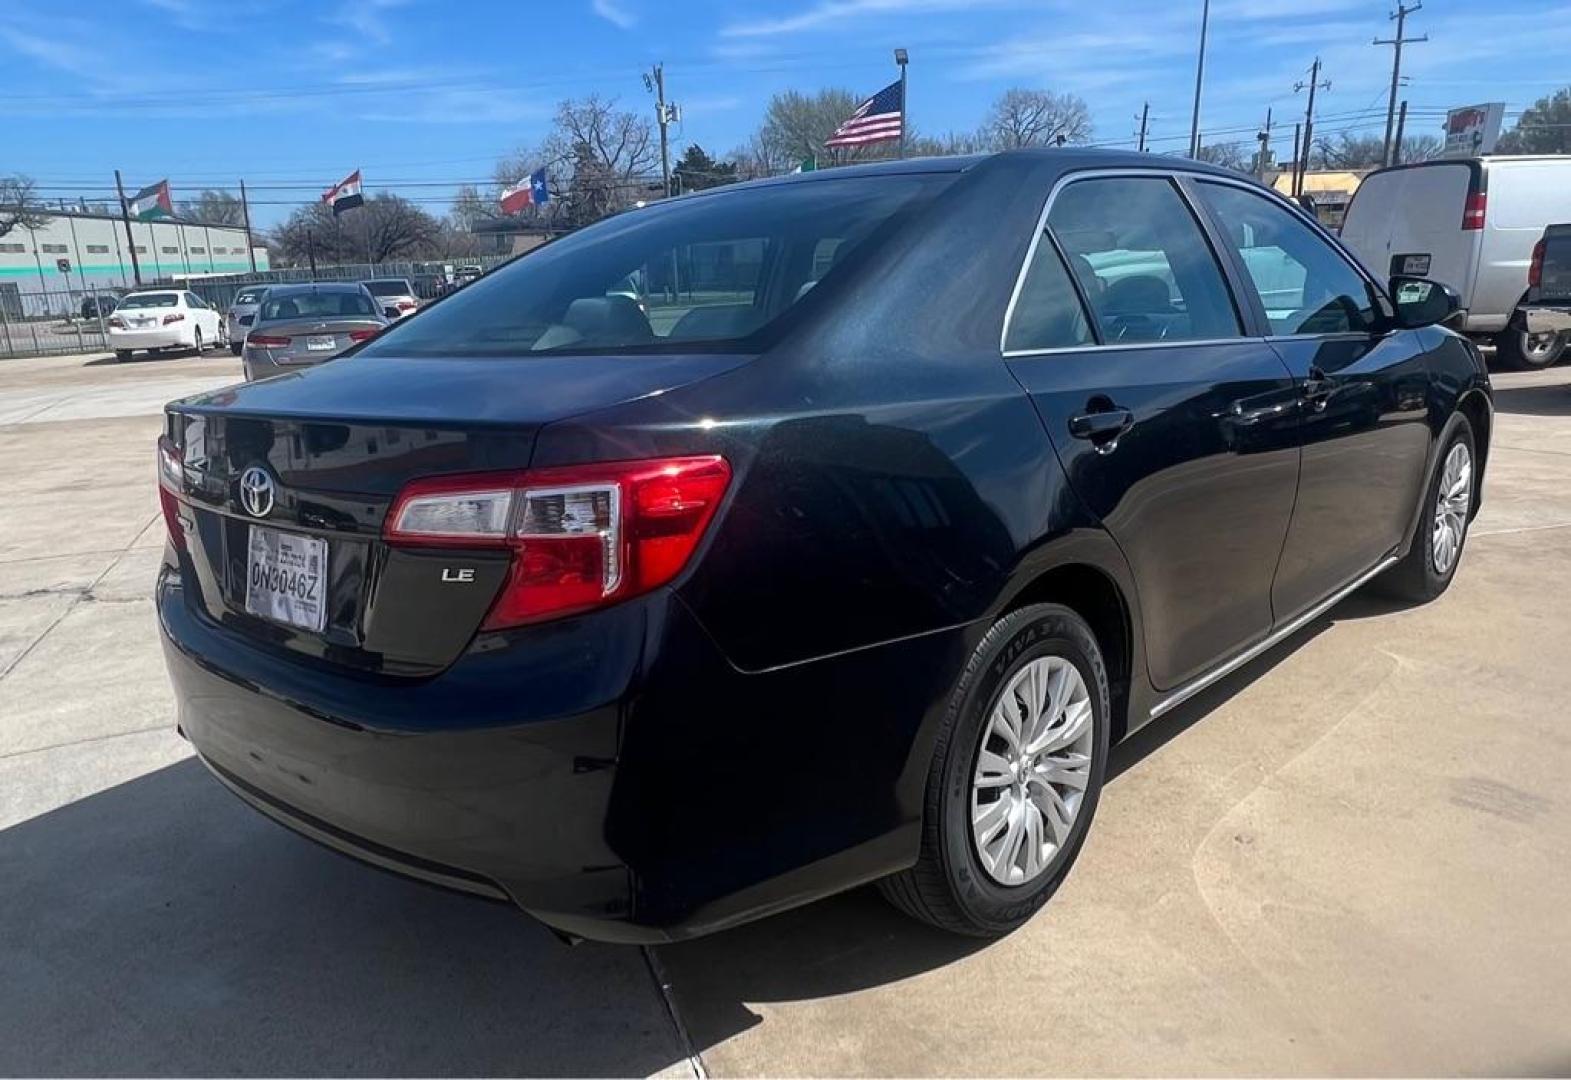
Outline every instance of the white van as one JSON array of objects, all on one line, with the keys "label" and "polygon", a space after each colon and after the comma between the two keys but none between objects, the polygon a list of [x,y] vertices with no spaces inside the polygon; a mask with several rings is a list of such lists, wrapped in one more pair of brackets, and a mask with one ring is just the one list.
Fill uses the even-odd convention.
[{"label": "white van", "polygon": [[1399,273],[1426,276],[1455,288],[1467,313],[1464,326],[1469,334],[1493,339],[1501,363],[1522,368],[1545,367],[1557,361],[1569,343],[1566,334],[1530,332],[1520,313],[1533,248],[1548,225],[1571,222],[1571,156],[1507,156],[1429,161],[1374,171],[1363,180],[1353,197],[1341,231],[1341,240],[1381,279]]}]

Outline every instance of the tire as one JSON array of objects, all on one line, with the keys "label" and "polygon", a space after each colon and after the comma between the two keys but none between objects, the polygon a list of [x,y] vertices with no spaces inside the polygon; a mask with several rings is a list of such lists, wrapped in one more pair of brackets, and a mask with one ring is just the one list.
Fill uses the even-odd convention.
[{"label": "tire", "polygon": [[243,345],[232,343],[229,346],[230,351],[233,356],[240,356],[243,350]]},{"label": "tire", "polygon": [[[999,620],[978,645],[953,692],[934,751],[926,786],[920,855],[915,865],[879,882],[880,891],[897,909],[952,933],[981,937],[1002,936],[1023,924],[1052,896],[1073,865],[1095,812],[1104,777],[1109,744],[1110,706],[1107,672],[1097,641],[1087,624],[1068,607],[1040,603],[1011,613]],[[1037,774],[994,769],[990,776],[1006,778],[1000,783],[979,784],[987,759],[997,763],[1011,755],[995,725],[995,709],[1003,710],[1006,691],[1013,695],[1016,678],[1029,682],[1033,672],[1048,671],[1046,697],[1072,683],[1055,681],[1068,668],[1078,679],[1080,693],[1064,693],[1070,707],[1047,710],[1047,733],[1056,729],[1082,732],[1061,754],[1043,760],[1059,762],[1089,758],[1074,770],[1080,779],[1055,801]],[[1036,815],[1041,839],[1054,832],[1053,849],[1034,844],[1029,822],[1020,827],[1025,836],[1017,854],[996,858],[1007,846],[1014,819],[1031,817],[1032,807],[1048,802],[1067,807],[1083,782],[1074,810],[1061,833],[1052,829],[1044,813]],[[987,829],[988,807],[1007,804],[1015,809],[992,817],[1000,831],[986,843],[993,856],[985,860],[976,829]],[[1042,855],[1035,870],[1017,864],[1034,852]],[[1030,702],[1014,696],[1016,714]],[[1018,880],[1001,881],[1000,872],[1020,875]],[[973,826],[973,813],[981,816],[984,825]],[[1031,776],[1022,788],[1020,775]]]},{"label": "tire", "polygon": [[125,350],[114,350],[115,358],[117,362],[127,362],[132,358],[133,350]]},{"label": "tire", "polygon": [[[1380,591],[1396,598],[1415,603],[1425,603],[1440,596],[1449,585],[1461,560],[1471,515],[1476,499],[1477,458],[1473,433],[1468,421],[1461,416],[1442,448],[1437,467],[1425,491],[1420,521],[1409,550],[1400,562],[1376,581]],[[1465,486],[1458,504],[1454,484],[1450,478],[1450,464],[1459,447],[1463,453],[1467,472]],[[1440,513],[1442,501],[1450,502],[1449,526],[1454,532],[1454,548],[1444,542]]]},{"label": "tire", "polygon": [[199,358],[204,354],[204,341],[200,327],[194,327],[194,337],[193,348],[195,356]]},{"label": "tire", "polygon": [[1567,345],[1567,336],[1548,334],[1532,336],[1524,329],[1509,328],[1495,337],[1497,361],[1503,366],[1515,370],[1540,370],[1552,366],[1562,358]]}]

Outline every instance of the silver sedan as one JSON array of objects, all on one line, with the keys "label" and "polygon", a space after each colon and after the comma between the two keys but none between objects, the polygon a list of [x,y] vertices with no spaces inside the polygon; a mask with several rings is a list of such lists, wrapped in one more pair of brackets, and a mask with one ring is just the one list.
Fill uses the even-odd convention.
[{"label": "silver sedan", "polygon": [[329,360],[353,346],[374,336],[389,324],[378,302],[362,285],[354,283],[319,283],[303,285],[271,286],[265,293],[244,344],[243,357],[246,380],[252,381]]}]

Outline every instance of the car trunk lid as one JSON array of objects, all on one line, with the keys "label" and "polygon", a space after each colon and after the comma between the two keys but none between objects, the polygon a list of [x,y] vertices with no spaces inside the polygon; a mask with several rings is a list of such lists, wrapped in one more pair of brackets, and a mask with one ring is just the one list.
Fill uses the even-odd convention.
[{"label": "car trunk lid", "polygon": [[209,618],[258,643],[335,667],[395,677],[438,673],[460,654],[481,624],[508,570],[510,555],[492,550],[415,551],[392,548],[381,540],[384,516],[400,488],[419,476],[526,469],[538,430],[552,421],[679,386],[739,366],[746,356],[598,356],[447,360],[353,356],[258,383],[242,384],[168,405],[166,433],[183,458],[179,528],[187,551],[181,567],[191,596]]}]

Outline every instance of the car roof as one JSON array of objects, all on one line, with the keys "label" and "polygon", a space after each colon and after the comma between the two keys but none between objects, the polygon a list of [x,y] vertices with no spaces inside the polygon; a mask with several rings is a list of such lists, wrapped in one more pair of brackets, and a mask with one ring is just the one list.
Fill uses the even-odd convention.
[{"label": "car roof", "polygon": [[357,292],[363,287],[360,282],[318,282],[316,283],[295,283],[266,286],[266,291],[270,300],[279,295],[285,296],[318,293]]}]

